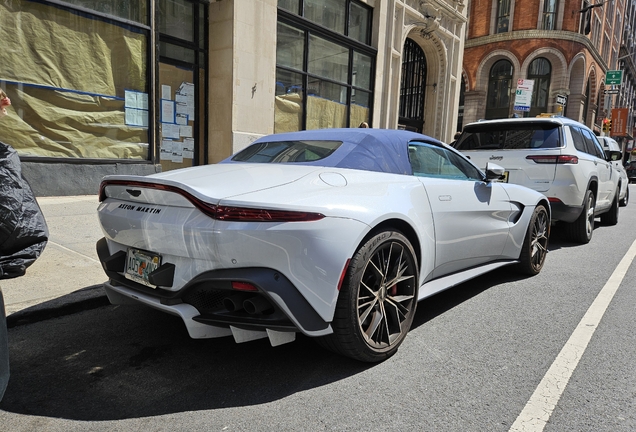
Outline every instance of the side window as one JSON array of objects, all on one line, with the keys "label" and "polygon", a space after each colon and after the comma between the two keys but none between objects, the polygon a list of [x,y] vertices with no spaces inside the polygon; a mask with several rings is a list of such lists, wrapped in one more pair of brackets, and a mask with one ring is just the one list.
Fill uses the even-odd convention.
[{"label": "side window", "polygon": [[572,136],[575,148],[579,151],[583,152],[587,152],[584,138],[583,137],[579,128],[575,127],[570,127],[570,129]]},{"label": "side window", "polygon": [[589,130],[585,129],[580,129],[585,139],[586,149],[587,153],[600,158],[604,159],[604,154],[595,136]]},{"label": "side window", "polygon": [[482,180],[481,172],[474,167],[460,156],[442,147],[433,144],[423,143],[411,143],[409,146],[409,157],[413,173],[416,176],[442,178],[461,180]]},{"label": "side window", "polygon": [[[606,158],[606,154],[600,143],[596,140],[595,141],[596,153],[598,157],[604,159]],[[608,150],[609,152],[609,147]]]},{"label": "side window", "polygon": [[483,177],[480,171],[460,156],[455,153],[445,150],[449,158],[450,162],[462,172],[465,174],[468,179],[473,180],[484,181]]}]

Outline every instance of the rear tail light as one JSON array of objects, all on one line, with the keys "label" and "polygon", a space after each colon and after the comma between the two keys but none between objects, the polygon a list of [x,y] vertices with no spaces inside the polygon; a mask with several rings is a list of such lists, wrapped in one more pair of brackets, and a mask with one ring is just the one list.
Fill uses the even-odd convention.
[{"label": "rear tail light", "polygon": [[528,155],[525,159],[532,160],[538,164],[578,164],[578,157],[573,155]]},{"label": "rear tail light", "polygon": [[216,206],[215,219],[227,221],[252,221],[275,222],[313,221],[323,219],[324,215],[318,213],[300,212],[292,211],[272,210],[251,208],[220,206]]},{"label": "rear tail light", "polygon": [[256,208],[223,206],[212,204],[205,202],[185,191],[175,186],[151,183],[119,180],[108,180],[101,183],[99,195],[99,201],[101,202],[107,198],[106,191],[106,187],[110,185],[118,185],[151,189],[162,190],[179,194],[189,200],[195,207],[208,216],[217,220],[239,222],[305,222],[321,220],[325,217],[322,213],[305,212]]}]

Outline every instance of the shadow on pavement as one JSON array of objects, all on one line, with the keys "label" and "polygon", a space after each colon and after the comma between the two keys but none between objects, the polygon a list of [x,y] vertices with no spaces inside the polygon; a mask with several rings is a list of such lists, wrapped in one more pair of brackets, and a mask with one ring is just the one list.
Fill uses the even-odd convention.
[{"label": "shadow on pavement", "polygon": [[[360,373],[375,366],[339,356],[321,348],[309,338],[298,334],[296,342],[273,348],[266,339],[237,345],[232,338],[197,340],[190,339],[180,319],[142,306],[109,306],[28,323],[17,323],[9,332],[11,375],[6,394],[0,405],[0,409],[20,414],[92,421],[115,420],[267,403],[300,392],[325,385]],[[496,271],[428,299],[416,315],[413,328],[419,326],[496,284],[520,278],[517,274],[504,271]]]},{"label": "shadow on pavement", "polygon": [[0,409],[14,413],[81,420],[109,420],[144,417],[188,411],[260,404],[286,397],[291,394],[330,383],[364,371],[373,366],[342,357],[321,349],[311,339],[299,336],[294,343],[272,348],[266,339],[237,345],[231,338],[200,340],[190,339],[180,319],[142,306],[107,306],[80,313],[14,327],[9,332],[11,375],[6,394],[0,405]]}]

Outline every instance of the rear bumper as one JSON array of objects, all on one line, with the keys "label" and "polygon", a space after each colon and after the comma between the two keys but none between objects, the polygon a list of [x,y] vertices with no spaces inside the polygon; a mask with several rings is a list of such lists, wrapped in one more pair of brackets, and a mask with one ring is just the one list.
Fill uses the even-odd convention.
[{"label": "rear bumper", "polygon": [[[229,335],[232,328],[239,328],[250,331],[287,332],[299,331],[309,336],[320,336],[332,333],[331,325],[324,321],[290,281],[281,273],[269,268],[243,268],[206,271],[198,275],[177,291],[150,288],[127,279],[123,276],[125,262],[115,255],[110,255],[106,240],[102,238],[97,244],[98,255],[104,269],[110,280],[104,287],[112,304],[133,303],[142,303],[162,311],[181,317],[192,338],[209,338]],[[232,282],[246,282],[256,287],[258,291],[248,292],[232,290]],[[243,307],[245,300],[251,304],[261,304],[263,310],[256,311]],[[170,286],[168,280],[165,286]]]}]

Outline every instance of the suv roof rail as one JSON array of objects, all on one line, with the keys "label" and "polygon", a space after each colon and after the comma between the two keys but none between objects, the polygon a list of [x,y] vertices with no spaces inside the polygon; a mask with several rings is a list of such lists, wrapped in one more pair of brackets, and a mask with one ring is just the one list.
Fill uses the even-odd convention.
[{"label": "suv roof rail", "polygon": [[551,113],[542,113],[535,116],[538,118],[548,118],[563,117],[561,114]]}]

